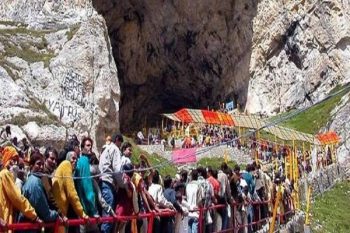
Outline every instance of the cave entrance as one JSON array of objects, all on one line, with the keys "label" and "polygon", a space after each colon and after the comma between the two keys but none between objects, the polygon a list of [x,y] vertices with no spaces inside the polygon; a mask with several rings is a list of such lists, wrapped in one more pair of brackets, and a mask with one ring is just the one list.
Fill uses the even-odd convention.
[{"label": "cave entrance", "polygon": [[94,7],[105,18],[116,64],[121,92],[121,97],[119,114],[120,118],[120,128],[123,134],[137,131],[144,127],[147,121],[147,127],[155,127],[157,123],[161,121],[160,113],[174,112],[184,107],[189,108],[204,108],[219,109],[219,103],[236,98],[236,102],[241,106],[245,105],[249,79],[249,65],[252,46],[252,21],[257,11],[257,1],[239,1],[225,0],[217,3],[204,1],[117,1],[109,0],[101,1],[93,0]]}]

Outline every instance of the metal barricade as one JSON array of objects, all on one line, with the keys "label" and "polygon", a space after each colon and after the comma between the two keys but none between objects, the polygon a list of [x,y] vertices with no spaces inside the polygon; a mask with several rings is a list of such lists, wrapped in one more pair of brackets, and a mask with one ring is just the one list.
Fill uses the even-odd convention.
[{"label": "metal barricade", "polygon": [[[6,230],[38,230],[42,229],[43,227],[48,228],[54,228],[55,232],[57,232],[59,226],[76,226],[88,224],[97,224],[109,222],[109,223],[121,221],[125,221],[137,219],[142,219],[147,218],[148,222],[147,232],[152,233],[154,225],[153,224],[155,217],[174,217],[177,212],[175,211],[162,211],[160,212],[152,212],[129,216],[106,217],[96,218],[91,218],[87,221],[83,219],[69,219],[66,225],[62,222],[58,221],[50,223],[45,223],[41,224],[37,223],[19,223],[11,224],[7,225]],[[256,226],[256,230],[262,229],[263,223],[268,224],[272,217],[271,213],[267,210],[267,215],[265,218],[261,218],[261,206],[268,204],[273,204],[272,201],[261,201],[259,202],[250,202],[249,204],[254,206],[258,206],[258,216],[256,219],[252,219],[252,222],[247,224],[241,224],[236,218],[238,209],[238,203],[233,203],[231,206],[231,218],[232,224],[230,228],[215,232],[218,233],[231,232],[235,233],[241,231],[242,228]],[[212,209],[216,210],[228,207],[222,204],[204,208],[200,208],[192,211],[192,212],[197,211],[199,212],[198,226],[198,232],[200,233],[205,232],[205,212]],[[279,219],[284,216],[292,214],[296,211],[292,209],[282,213],[277,214],[276,219]],[[0,232],[5,230],[0,228]]]},{"label": "metal barricade", "polygon": [[[136,219],[142,219],[147,218],[149,223],[147,230],[148,233],[153,233],[153,226],[154,218],[158,216],[161,217],[166,217],[175,216],[176,211],[163,211],[161,212],[152,212],[146,213],[130,216],[104,217],[98,218],[89,218],[89,220],[79,219],[71,219],[67,222],[66,226],[75,226],[84,225],[88,223],[91,224],[109,223],[114,222],[131,220]],[[17,223],[6,225],[6,229],[0,228],[0,232],[8,230],[14,231],[17,230],[39,230],[43,228],[43,227],[48,228],[54,228],[54,232],[58,232],[58,227],[65,225],[63,222],[57,221],[56,222],[39,224],[40,223]]]}]

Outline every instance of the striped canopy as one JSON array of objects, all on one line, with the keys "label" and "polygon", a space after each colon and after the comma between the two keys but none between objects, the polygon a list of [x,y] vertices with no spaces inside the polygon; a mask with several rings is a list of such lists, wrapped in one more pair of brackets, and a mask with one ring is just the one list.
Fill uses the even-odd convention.
[{"label": "striped canopy", "polygon": [[[258,129],[269,124],[268,120],[262,119],[256,115],[234,114],[228,114],[224,113],[205,110],[189,109],[184,108],[172,114],[162,114],[166,117],[174,121],[186,123],[193,123],[212,124],[241,127],[245,128]],[[296,140],[308,142],[314,144],[320,144],[320,137],[315,137],[314,135],[301,132],[288,128],[281,126],[275,125],[277,126],[272,126],[263,128],[263,130],[275,135],[279,138],[283,140]]]},{"label": "striped canopy", "polygon": [[232,115],[226,113],[210,111],[209,110],[189,109],[184,108],[172,114],[162,114],[166,117],[172,120],[181,122],[186,123],[194,123],[213,124],[231,126],[235,126],[235,124]]},{"label": "striped canopy", "polygon": [[321,143],[321,144],[325,145],[330,144],[335,144],[339,142],[340,141],[340,137],[335,133],[337,132],[331,131],[321,134],[319,134],[316,136],[317,138]]},{"label": "striped canopy", "polygon": [[[274,135],[283,140],[291,140],[289,141],[295,140],[308,142],[314,144],[314,143],[318,144],[318,142],[314,135],[301,132],[286,127],[275,125],[276,126],[272,126],[263,128],[263,130]],[[270,124],[266,119],[260,119],[262,118],[255,115],[236,114],[231,115],[234,119],[236,127],[237,126],[245,128],[258,129]]]}]

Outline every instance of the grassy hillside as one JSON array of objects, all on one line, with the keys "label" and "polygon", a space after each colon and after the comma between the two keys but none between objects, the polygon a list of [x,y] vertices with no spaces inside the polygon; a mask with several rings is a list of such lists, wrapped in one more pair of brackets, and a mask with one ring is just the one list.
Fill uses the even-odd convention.
[{"label": "grassy hillside", "polygon": [[330,233],[334,232],[341,233],[350,233],[350,184],[349,180],[336,185],[333,189],[316,198],[311,208],[312,217],[311,219],[313,232],[320,233]]},{"label": "grassy hillside", "polygon": [[[330,119],[331,115],[331,111],[338,105],[341,99],[341,98],[348,92],[344,91],[340,93],[323,102],[312,107],[304,112],[300,113],[288,120],[282,123],[281,125],[303,132],[307,133],[314,134],[318,133],[321,128],[325,126]],[[287,112],[289,113],[284,113],[275,117],[271,118],[271,121],[276,120],[281,117],[293,112]],[[338,86],[332,90],[331,93],[334,93],[338,91],[343,87]],[[295,109],[291,111],[296,111]]]},{"label": "grassy hillside", "polygon": [[[220,168],[221,164],[224,162],[224,158],[222,157],[218,157],[212,158],[206,157],[208,158],[203,158],[198,161],[198,166],[201,166],[206,167],[211,166],[211,167],[216,169]],[[236,162],[234,161],[228,161],[228,166],[233,169],[236,164]]]}]

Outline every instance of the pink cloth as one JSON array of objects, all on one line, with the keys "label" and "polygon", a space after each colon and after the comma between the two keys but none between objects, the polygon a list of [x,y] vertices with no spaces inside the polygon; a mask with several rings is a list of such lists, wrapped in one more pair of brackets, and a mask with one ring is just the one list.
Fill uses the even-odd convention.
[{"label": "pink cloth", "polygon": [[197,161],[196,158],[196,148],[191,148],[187,149],[183,149],[175,150],[172,152],[172,160],[173,162],[178,164],[183,163],[193,163]]}]

